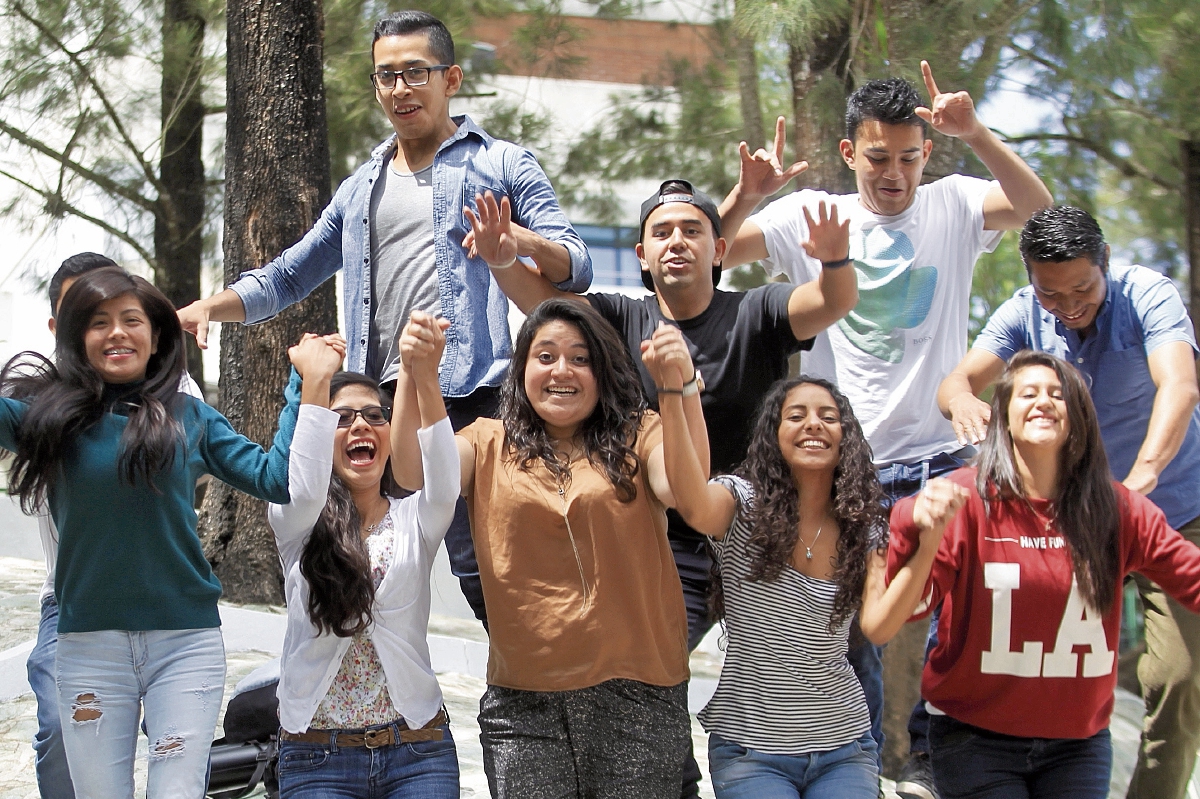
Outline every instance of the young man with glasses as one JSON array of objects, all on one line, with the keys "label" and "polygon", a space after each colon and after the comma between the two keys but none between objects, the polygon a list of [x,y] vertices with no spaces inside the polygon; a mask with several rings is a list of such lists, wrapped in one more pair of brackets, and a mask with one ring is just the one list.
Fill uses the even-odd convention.
[{"label": "young man with glasses", "polygon": [[[379,103],[395,131],[341,187],[314,227],[302,239],[264,267],[246,272],[225,291],[179,310],[181,323],[205,347],[209,322],[260,322],[271,318],[342,269],[348,367],[387,384],[398,375],[398,335],[414,309],[442,315],[451,321],[439,380],[455,430],[496,410],[498,388],[511,358],[507,300],[492,281],[486,263],[475,255],[463,209],[483,190],[511,200],[519,253],[564,291],[585,291],[591,282],[591,261],[585,246],[560,209],[549,181],[531,152],[491,137],[467,116],[450,117],[449,104],[464,80],[450,33],[441,21],[422,11],[398,11],[380,21],[374,29],[372,82]],[[446,540],[452,567],[477,618],[486,619],[465,509],[462,502]]]}]

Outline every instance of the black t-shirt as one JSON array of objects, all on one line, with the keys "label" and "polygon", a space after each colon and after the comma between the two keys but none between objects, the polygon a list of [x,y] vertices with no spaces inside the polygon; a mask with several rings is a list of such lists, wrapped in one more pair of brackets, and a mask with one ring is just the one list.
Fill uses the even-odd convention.
[{"label": "black t-shirt", "polygon": [[[640,358],[640,342],[650,339],[661,320],[678,327],[687,341],[693,362],[704,378],[705,389],[701,397],[710,443],[712,473],[727,472],[744,459],[760,403],[774,383],[788,374],[788,359],[793,353],[812,348],[813,340],[797,341],[792,331],[787,309],[794,284],[772,283],[742,293],[716,290],[708,309],[692,319],[677,321],[664,319],[654,294],[637,299],[618,294],[585,294],[594,308],[621,333],[639,369],[644,394],[653,408],[658,409],[656,385]],[[684,541],[689,549],[699,546],[702,551],[703,536],[687,527],[674,511],[670,511],[668,533],[678,554]]]}]

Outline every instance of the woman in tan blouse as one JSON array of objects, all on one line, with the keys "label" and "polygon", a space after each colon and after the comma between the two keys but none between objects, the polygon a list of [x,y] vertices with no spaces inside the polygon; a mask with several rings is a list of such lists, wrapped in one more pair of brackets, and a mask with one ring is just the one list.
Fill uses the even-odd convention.
[{"label": "woman in tan blouse", "polygon": [[[645,406],[636,369],[616,331],[586,304],[550,299],[533,310],[518,333],[511,370],[501,390],[501,419],[480,419],[457,434],[464,496],[467,500],[489,621],[490,649],[487,690],[480,702],[480,719],[485,768],[494,797],[677,797],[690,734],[687,704],[687,627],[681,587],[666,535],[666,508],[675,504],[665,475],[660,418]],[[708,442],[695,384],[683,389],[696,376],[678,328],[663,326],[647,344],[644,359],[661,387],[660,402],[681,402],[697,447],[707,461]]]}]

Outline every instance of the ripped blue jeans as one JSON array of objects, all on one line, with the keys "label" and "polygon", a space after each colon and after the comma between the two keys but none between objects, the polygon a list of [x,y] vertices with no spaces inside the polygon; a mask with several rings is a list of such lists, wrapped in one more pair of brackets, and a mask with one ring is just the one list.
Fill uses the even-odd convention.
[{"label": "ripped blue jeans", "polygon": [[67,758],[78,799],[131,799],[134,794],[134,764],[142,709],[149,742],[148,799],[199,799],[204,795],[210,749],[223,697],[225,674],[225,655],[220,628],[188,630],[124,631],[111,630],[58,635],[57,676],[60,715]]}]

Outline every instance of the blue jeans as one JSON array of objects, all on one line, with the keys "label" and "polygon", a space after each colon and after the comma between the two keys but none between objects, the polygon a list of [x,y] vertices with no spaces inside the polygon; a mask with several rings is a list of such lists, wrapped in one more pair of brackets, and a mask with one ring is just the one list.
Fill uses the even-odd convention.
[{"label": "blue jeans", "polygon": [[[870,643],[860,631],[857,616],[852,624],[848,659],[863,688],[871,720],[871,734],[876,742],[881,772],[881,761],[884,743],[883,718],[884,690],[882,668],[882,647]],[[961,467],[965,461],[949,453],[943,453],[929,459],[910,464],[892,463],[878,469],[878,475],[884,494],[884,506],[889,509],[900,499],[914,494],[923,488],[928,479],[944,475]],[[924,714],[923,703],[919,701],[914,713]],[[927,721],[920,721],[921,728],[927,725]],[[910,719],[910,730],[914,722]]]},{"label": "blue jeans", "polygon": [[444,740],[403,743],[372,749],[365,747],[337,747],[335,735],[332,744],[281,741],[278,772],[281,799],[390,799],[458,799],[460,792],[458,763],[455,745],[448,724],[442,726]]},{"label": "blue jeans", "polygon": [[942,799],[970,798],[975,799],[1104,799],[1108,796],[1112,759],[1110,731],[1106,729],[1087,739],[1055,739],[1015,737],[980,729],[946,716],[932,716],[929,725],[931,760],[935,783]]},{"label": "blue jeans", "polygon": [[712,732],[709,739],[709,763],[716,799],[859,799],[876,799],[879,793],[879,777],[875,741],[869,733],[837,749],[800,755],[774,755],[743,747]]},{"label": "blue jeans", "polygon": [[147,799],[200,799],[204,793],[208,771],[208,759],[224,690],[225,657],[220,628],[185,630],[129,631],[108,630],[58,635],[57,666],[58,696],[64,743],[77,793],[83,799],[130,799],[134,794],[134,762],[141,715],[149,741]]},{"label": "blue jeans", "polygon": [[33,741],[36,775],[40,794],[43,799],[74,799],[75,793],[72,783],[63,742],[55,674],[58,608],[55,598],[51,594],[42,603],[37,642],[27,661],[28,678],[36,699],[38,728]]}]

